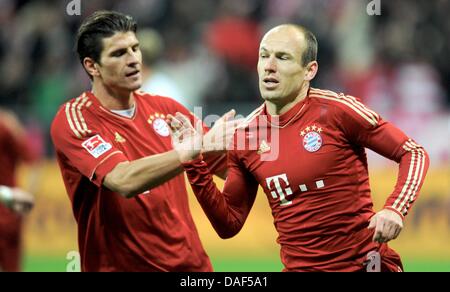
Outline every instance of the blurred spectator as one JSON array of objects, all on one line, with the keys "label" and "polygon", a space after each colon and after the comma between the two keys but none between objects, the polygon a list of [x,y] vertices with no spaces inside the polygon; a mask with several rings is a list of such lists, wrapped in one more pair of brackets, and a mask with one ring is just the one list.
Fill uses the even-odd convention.
[{"label": "blurred spectator", "polygon": [[175,82],[158,68],[158,62],[164,49],[164,44],[161,37],[157,31],[150,29],[144,29],[137,32],[137,36],[139,41],[143,59],[142,72],[143,83],[141,89],[143,91],[151,94],[164,96],[173,98],[190,109],[192,105],[190,101],[183,97],[182,93]]},{"label": "blurred spectator", "polygon": [[262,35],[260,29],[255,13],[258,7],[257,1],[222,0],[220,4],[217,18],[210,22],[207,27],[204,36],[204,41],[207,46],[214,54],[219,61],[222,68],[216,78],[211,89],[206,98],[216,101],[250,101],[259,102],[259,97],[256,74],[254,68],[256,68],[258,57],[259,42]]},{"label": "blurred spectator", "polygon": [[[76,28],[84,17],[99,9],[113,9],[129,13],[138,19],[141,28],[151,27],[157,30],[164,46],[151,66],[156,80],[151,82],[162,87],[178,88],[179,94],[187,106],[221,104],[228,109],[230,102],[238,108],[240,103],[260,103],[255,72],[257,48],[261,34],[269,27],[288,22],[306,25],[316,34],[321,45],[318,58],[321,64],[319,77],[312,85],[350,93],[363,99],[376,110],[389,117],[410,116],[415,111],[433,110],[448,115],[450,102],[450,64],[448,56],[450,49],[450,18],[446,17],[450,9],[450,1],[405,0],[381,1],[381,16],[367,16],[365,1],[343,0],[185,0],[94,0],[81,3],[81,16],[69,16],[65,14],[67,2],[54,0],[1,0],[0,5],[0,105],[7,105],[17,110],[21,116],[36,120],[44,136],[48,138],[48,124],[60,103],[82,90],[89,89],[90,83],[73,54],[71,46]],[[416,89],[427,90],[426,97],[419,97]],[[176,93],[166,94],[177,98]],[[415,82],[408,81],[411,75]],[[431,114],[425,119],[434,119]],[[48,146],[47,153],[53,153]]]},{"label": "blurred spectator", "polygon": [[[0,185],[13,188],[16,187],[16,171],[20,162],[32,162],[36,160],[36,156],[28,145],[25,131],[15,115],[11,112],[1,109],[0,111]],[[0,203],[0,270],[5,271],[20,271],[21,251],[22,218],[20,214]]]}]

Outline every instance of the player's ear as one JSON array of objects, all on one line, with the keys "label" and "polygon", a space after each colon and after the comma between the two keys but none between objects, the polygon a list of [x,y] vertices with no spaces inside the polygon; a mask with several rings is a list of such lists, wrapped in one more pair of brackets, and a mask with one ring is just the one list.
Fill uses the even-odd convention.
[{"label": "player's ear", "polygon": [[306,67],[305,78],[306,81],[311,81],[316,76],[318,69],[318,62],[316,61],[311,61],[311,63],[310,61]]},{"label": "player's ear", "polygon": [[100,76],[100,72],[98,66],[99,66],[92,58],[88,57],[85,57],[83,61],[83,65],[88,74],[92,76]]}]

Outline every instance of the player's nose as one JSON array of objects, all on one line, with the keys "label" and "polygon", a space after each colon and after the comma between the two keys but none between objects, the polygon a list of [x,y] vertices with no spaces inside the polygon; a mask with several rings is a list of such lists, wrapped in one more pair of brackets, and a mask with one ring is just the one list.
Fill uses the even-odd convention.
[{"label": "player's nose", "polygon": [[268,72],[276,72],[276,61],[274,57],[272,56],[268,58],[264,65],[264,70]]},{"label": "player's nose", "polygon": [[133,50],[130,50],[128,54],[127,63],[127,65],[132,66],[134,66],[139,63],[139,59],[138,52],[134,52]]}]

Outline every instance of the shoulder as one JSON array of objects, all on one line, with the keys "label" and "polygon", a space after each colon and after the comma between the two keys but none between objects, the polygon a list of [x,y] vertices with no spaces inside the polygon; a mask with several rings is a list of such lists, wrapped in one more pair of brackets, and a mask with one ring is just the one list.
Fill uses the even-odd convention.
[{"label": "shoulder", "polygon": [[262,121],[261,118],[264,114],[265,104],[262,104],[248,115],[238,126],[234,134],[230,151],[229,150],[230,157],[246,157],[250,149],[250,143],[254,143],[258,139],[258,135],[260,132],[261,126],[266,124],[267,119],[265,117]]},{"label": "shoulder", "polygon": [[251,126],[254,126],[258,124],[258,120],[260,116],[264,113],[265,104],[262,104],[248,115],[241,123],[238,127],[238,129],[248,129],[253,127]]},{"label": "shoulder", "polygon": [[373,126],[379,125],[380,118],[378,114],[364,105],[360,99],[353,96],[342,93],[337,93],[330,90],[326,90],[311,88],[310,90],[309,97],[313,99],[315,102],[323,105],[332,107],[334,111],[338,118],[352,117],[358,120],[363,121]]},{"label": "shoulder", "polygon": [[87,94],[85,93],[76,98],[74,98],[61,105],[54,118],[51,127],[51,134],[52,138],[62,136],[70,135],[76,138],[81,139],[90,133],[90,129],[95,122],[93,120],[95,116],[91,113],[90,108],[92,106],[92,102]]}]

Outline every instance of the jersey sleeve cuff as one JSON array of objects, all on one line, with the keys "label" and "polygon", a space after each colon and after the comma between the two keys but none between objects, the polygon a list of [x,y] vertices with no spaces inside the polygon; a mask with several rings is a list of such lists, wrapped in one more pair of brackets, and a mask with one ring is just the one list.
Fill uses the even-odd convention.
[{"label": "jersey sleeve cuff", "polygon": [[384,209],[390,210],[396,213],[400,216],[403,221],[404,219],[405,218],[403,214],[394,208],[393,208],[389,206],[385,206]]},{"label": "jersey sleeve cuff", "polygon": [[201,166],[203,166],[205,163],[203,159],[203,155],[200,154],[198,157],[192,160],[182,163],[182,165],[185,169],[188,168],[193,168]]},{"label": "jersey sleeve cuff", "polygon": [[115,151],[106,157],[96,166],[91,175],[89,179],[95,184],[100,187],[102,185],[104,177],[116,167],[119,163],[123,162],[128,161],[128,160],[123,153],[119,151]]}]

